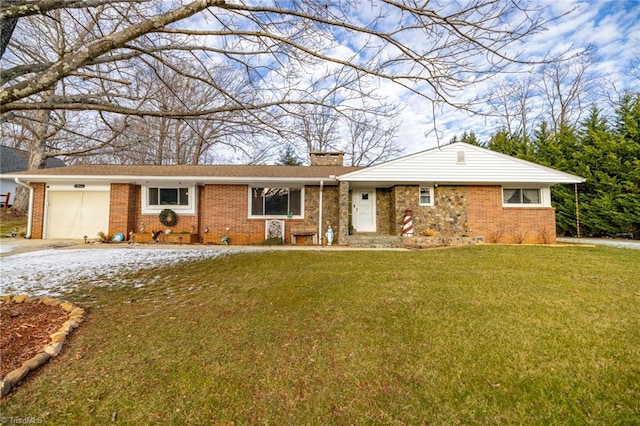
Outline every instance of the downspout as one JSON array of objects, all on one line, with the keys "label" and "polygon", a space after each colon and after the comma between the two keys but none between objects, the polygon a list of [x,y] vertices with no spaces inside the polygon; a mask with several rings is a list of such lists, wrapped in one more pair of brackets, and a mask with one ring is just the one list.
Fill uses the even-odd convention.
[{"label": "downspout", "polygon": [[320,181],[319,201],[318,232],[318,244],[322,246],[323,230],[322,226],[323,216],[323,180]]},{"label": "downspout", "polygon": [[14,180],[16,184],[29,189],[29,202],[28,213],[27,232],[24,238],[30,239],[32,235],[33,208],[34,198],[34,188],[29,185],[25,183],[20,181],[19,178],[15,178]]}]

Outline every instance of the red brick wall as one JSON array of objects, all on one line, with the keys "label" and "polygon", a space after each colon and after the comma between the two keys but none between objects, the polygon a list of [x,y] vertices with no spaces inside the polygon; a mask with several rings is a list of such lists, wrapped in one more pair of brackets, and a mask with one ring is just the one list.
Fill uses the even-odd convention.
[{"label": "red brick wall", "polygon": [[[197,214],[189,214],[176,212],[178,219],[176,225],[172,227],[168,227],[162,224],[159,219],[159,214],[141,214],[142,198],[142,193],[141,186],[137,186],[135,201],[136,221],[138,228],[140,227],[141,223],[144,223],[146,232],[156,231],[169,229],[173,232],[180,232],[197,233],[199,228],[199,218]],[[201,191],[201,187],[196,186],[196,199],[199,199],[199,191]],[[196,211],[197,212],[199,208],[199,202]]]},{"label": "red brick wall", "polygon": [[470,236],[483,236],[486,242],[515,243],[556,243],[555,208],[524,208],[512,207],[506,208],[502,206],[502,186],[468,186],[467,191],[467,219]]},{"label": "red brick wall", "polygon": [[45,206],[45,190],[46,188],[45,183],[31,183],[30,186],[34,188],[34,197],[33,210],[32,223],[31,238],[36,239],[42,239],[43,237],[44,214]]},{"label": "red brick wall", "polygon": [[109,234],[112,235],[119,232],[126,236],[131,231],[137,231],[136,220],[136,191],[138,187],[132,184],[111,184],[110,193]]},{"label": "red brick wall", "polygon": [[[231,244],[256,244],[265,241],[265,218],[248,219],[248,185],[205,185],[199,198],[200,202],[199,209],[200,225],[199,229],[203,243],[220,244],[222,238],[225,234],[230,238]],[[291,227],[304,224],[304,219],[286,219],[285,230],[285,243],[291,243],[289,231]],[[311,191],[305,191],[305,198],[309,196]],[[207,227],[209,232],[204,232]]]},{"label": "red brick wall", "polygon": [[[198,232],[202,243],[219,244],[225,233],[230,239],[232,244],[254,244],[263,242],[265,238],[265,218],[248,219],[248,187],[244,185],[206,185],[197,187],[197,214],[178,214],[178,223],[170,229],[174,232]],[[141,214],[141,189],[140,185],[120,184],[111,184],[110,234],[121,232],[127,235],[132,230],[138,233],[141,223],[145,223],[145,232],[168,229],[160,223],[157,214]],[[317,216],[317,212],[311,212],[313,205],[309,197],[317,197],[317,191],[305,191],[306,219],[286,219],[285,242],[290,243],[290,230],[292,226],[304,225],[307,221],[317,225],[317,218],[310,213]],[[327,195],[333,193],[327,189],[325,196],[325,209],[330,211],[335,207]]]},{"label": "red brick wall", "polygon": [[178,221],[176,225],[169,228],[159,222],[158,214],[142,214],[141,201],[141,186],[132,184],[111,184],[111,190],[110,201],[109,232],[112,236],[114,233],[121,232],[128,237],[129,231],[139,232],[141,224],[145,223],[145,232],[157,231],[170,229],[174,232],[187,232],[198,231],[198,216],[194,214],[182,214],[178,213]]}]

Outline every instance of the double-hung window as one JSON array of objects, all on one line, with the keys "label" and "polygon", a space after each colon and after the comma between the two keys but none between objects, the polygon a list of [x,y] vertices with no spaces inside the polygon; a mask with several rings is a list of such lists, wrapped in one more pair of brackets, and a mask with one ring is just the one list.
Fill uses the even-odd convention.
[{"label": "double-hung window", "polygon": [[508,206],[517,205],[542,205],[541,188],[503,188],[503,204]]},{"label": "double-hung window", "polygon": [[419,190],[419,205],[422,206],[433,206],[434,204],[434,191],[433,187],[429,186],[430,187],[420,187]]},{"label": "double-hung window", "polygon": [[249,200],[250,206],[249,210],[252,217],[302,217],[303,205],[303,190],[299,187],[251,187],[250,190]]},{"label": "double-hung window", "polygon": [[167,208],[185,213],[195,213],[195,186],[190,186],[152,185],[142,187],[142,194],[143,214],[150,214],[157,213]]}]

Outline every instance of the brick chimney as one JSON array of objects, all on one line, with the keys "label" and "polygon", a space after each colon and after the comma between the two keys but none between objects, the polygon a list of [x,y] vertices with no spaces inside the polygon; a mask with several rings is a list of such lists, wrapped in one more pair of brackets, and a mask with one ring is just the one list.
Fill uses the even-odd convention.
[{"label": "brick chimney", "polygon": [[311,166],[343,166],[343,160],[344,152],[310,152],[310,158]]}]

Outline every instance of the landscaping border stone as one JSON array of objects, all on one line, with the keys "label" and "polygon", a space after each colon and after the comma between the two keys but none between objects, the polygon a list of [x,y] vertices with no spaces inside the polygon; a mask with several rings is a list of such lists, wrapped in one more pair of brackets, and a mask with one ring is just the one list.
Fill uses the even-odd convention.
[{"label": "landscaping border stone", "polygon": [[47,297],[34,298],[24,295],[9,295],[5,296],[0,296],[0,303],[5,304],[16,304],[25,303],[42,304],[50,306],[58,306],[67,313],[69,319],[64,323],[58,331],[50,335],[51,342],[43,347],[41,351],[30,359],[23,362],[21,366],[9,372],[0,381],[0,397],[6,396],[31,372],[41,367],[53,357],[58,356],[61,352],[65,341],[69,334],[81,324],[85,319],[86,313],[84,309],[70,302],[66,302]]}]

